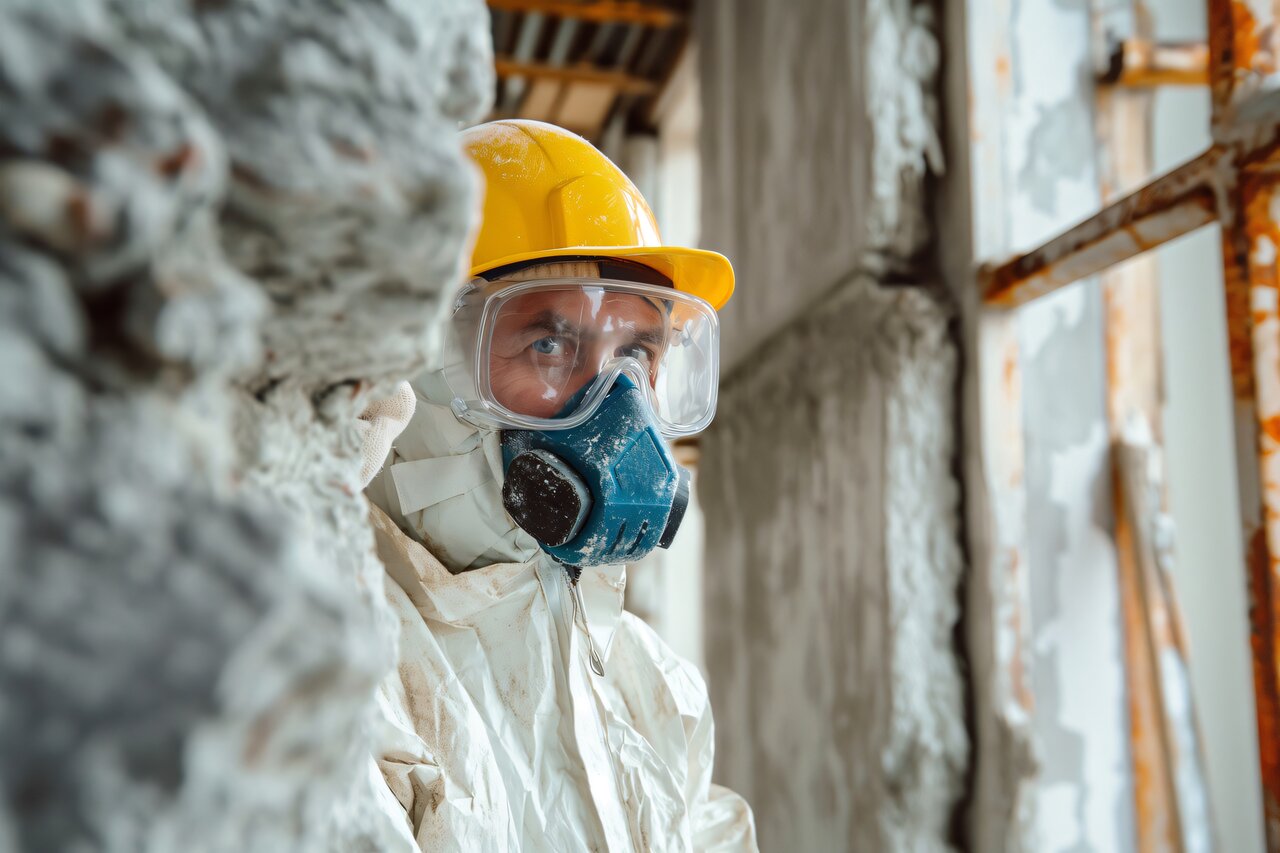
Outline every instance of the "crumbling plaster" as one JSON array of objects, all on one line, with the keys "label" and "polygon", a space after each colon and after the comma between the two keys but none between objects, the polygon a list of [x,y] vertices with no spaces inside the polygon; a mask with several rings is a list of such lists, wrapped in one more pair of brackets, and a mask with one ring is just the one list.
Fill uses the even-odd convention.
[{"label": "crumbling plaster", "polygon": [[488,103],[492,70],[485,11],[479,0],[372,0],[356,4],[248,0],[208,3],[79,0],[54,4],[14,0],[0,12],[0,340],[9,377],[0,390],[0,599],[0,849],[249,850],[386,848],[366,745],[373,686],[392,662],[392,635],[359,489],[358,414],[368,401],[422,366],[444,291],[457,280],[476,190],[452,135],[459,122],[479,118]]}]

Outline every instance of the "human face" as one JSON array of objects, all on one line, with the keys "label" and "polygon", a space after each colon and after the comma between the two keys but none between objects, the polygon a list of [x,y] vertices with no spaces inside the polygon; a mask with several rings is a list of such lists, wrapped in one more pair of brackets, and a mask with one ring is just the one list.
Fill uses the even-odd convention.
[{"label": "human face", "polygon": [[654,299],[635,294],[576,288],[531,292],[513,297],[504,305],[495,321],[492,345],[489,352],[489,383],[495,399],[513,412],[548,419],[560,413],[568,401],[613,358],[632,357],[645,367],[652,385],[656,380],[658,366],[667,342],[668,325],[664,311]]}]

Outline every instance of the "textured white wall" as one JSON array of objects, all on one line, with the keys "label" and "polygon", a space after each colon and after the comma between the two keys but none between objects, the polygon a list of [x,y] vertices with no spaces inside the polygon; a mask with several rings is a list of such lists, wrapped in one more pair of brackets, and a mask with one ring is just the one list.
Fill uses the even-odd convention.
[{"label": "textured white wall", "polygon": [[744,793],[754,807],[763,850],[948,850],[967,756],[963,691],[953,645],[961,567],[957,528],[958,488],[953,473],[956,363],[947,310],[923,286],[934,282],[918,254],[928,237],[923,191],[926,169],[940,166],[934,96],[937,49],[928,5],[897,0],[811,0],[802,4],[711,2],[702,5],[699,19],[702,117],[702,245],[727,253],[739,273],[739,290],[723,315],[728,366],[717,420],[703,438],[700,483],[707,537],[706,595],[707,673],[717,719],[717,777]]},{"label": "textured white wall", "polygon": [[8,374],[0,398],[0,849],[216,850],[381,849],[364,733],[374,685],[392,661],[391,633],[359,488],[357,415],[368,401],[420,367],[442,295],[457,279],[476,192],[453,135],[456,126],[483,113],[492,87],[487,22],[480,0],[366,0],[345,4],[248,0],[208,3],[89,0],[52,4],[20,1],[0,9],[0,344]]}]

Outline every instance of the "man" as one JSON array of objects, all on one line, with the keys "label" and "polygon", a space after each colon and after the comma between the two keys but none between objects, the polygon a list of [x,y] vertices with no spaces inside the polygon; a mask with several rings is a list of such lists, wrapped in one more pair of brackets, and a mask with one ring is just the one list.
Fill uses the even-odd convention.
[{"label": "man", "polygon": [[676,657],[649,628],[622,608],[624,565],[672,542],[688,498],[688,473],[675,464],[663,439],[697,433],[711,420],[716,402],[718,329],[715,311],[733,292],[729,261],[712,252],[661,246],[652,214],[631,182],[589,143],[561,129],[535,122],[511,121],[483,125],[464,133],[464,146],[485,177],[485,201],[468,283],[454,305],[442,368],[415,381],[416,410],[368,491],[391,604],[400,617],[400,666],[381,691],[380,767],[412,838],[423,850],[755,850],[751,811],[737,795],[711,784],[713,733],[705,686],[694,667]]}]

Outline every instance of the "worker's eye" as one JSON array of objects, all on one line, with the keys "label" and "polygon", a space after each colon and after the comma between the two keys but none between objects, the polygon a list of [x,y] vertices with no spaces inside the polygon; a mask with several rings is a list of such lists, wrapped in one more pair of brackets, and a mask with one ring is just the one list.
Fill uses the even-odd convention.
[{"label": "worker's eye", "polygon": [[566,340],[561,336],[551,335],[535,340],[531,345],[533,351],[542,355],[563,355],[568,348]]},{"label": "worker's eye", "polygon": [[619,348],[616,352],[617,357],[632,357],[646,365],[652,363],[657,356],[651,347],[636,343],[627,345]]}]

